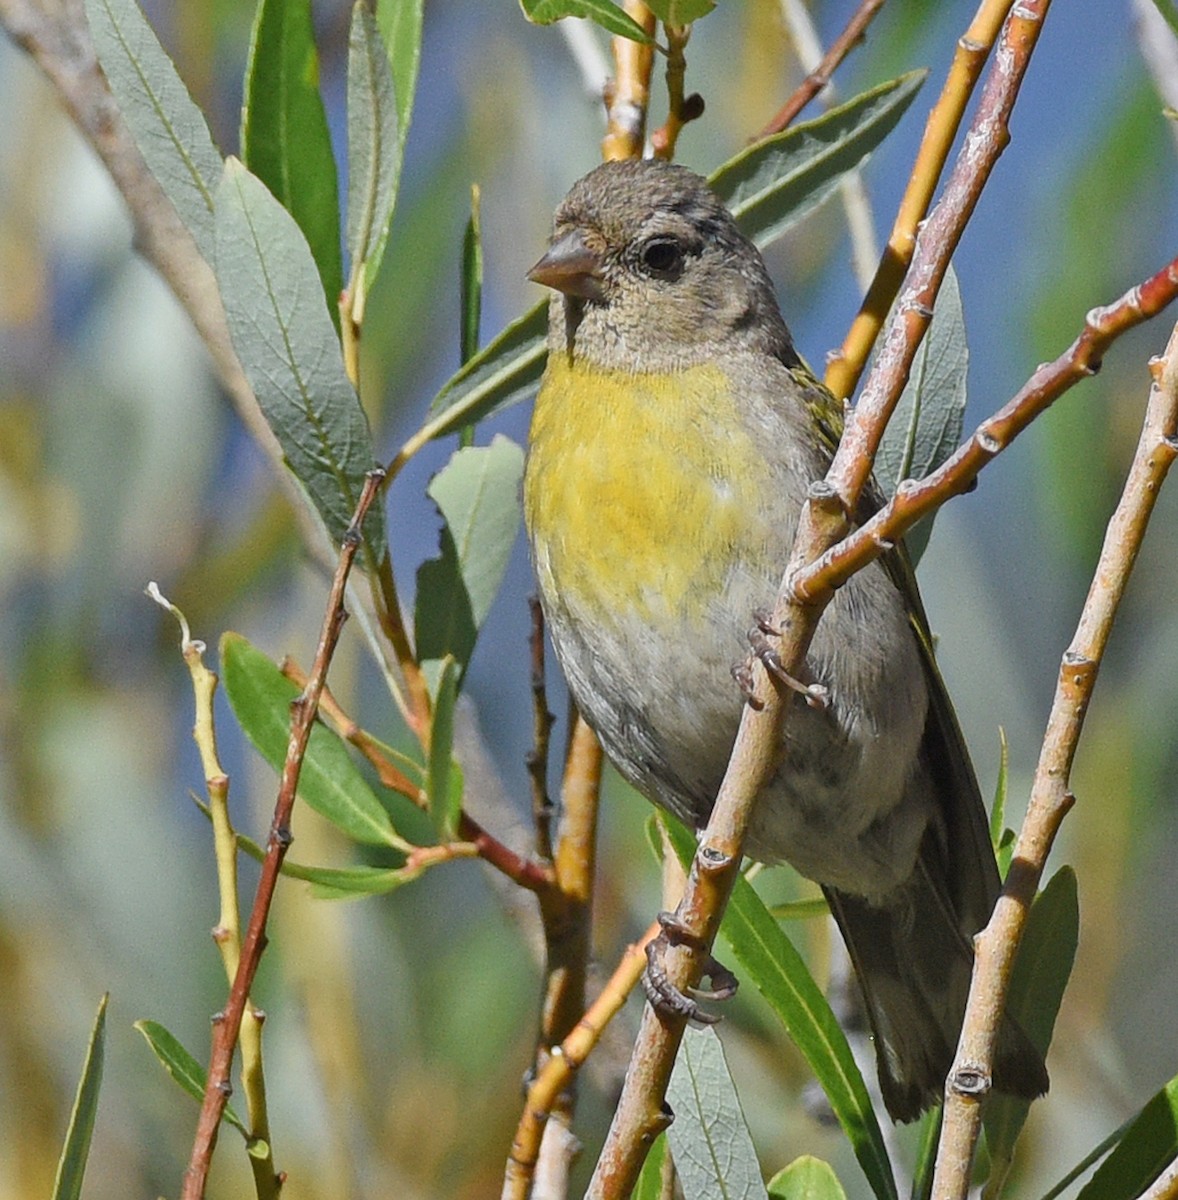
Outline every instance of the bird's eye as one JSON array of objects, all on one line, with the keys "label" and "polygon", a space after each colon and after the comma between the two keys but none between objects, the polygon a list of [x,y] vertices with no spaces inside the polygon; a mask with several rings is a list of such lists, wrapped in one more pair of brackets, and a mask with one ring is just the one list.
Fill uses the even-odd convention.
[{"label": "bird's eye", "polygon": [[682,246],[677,239],[665,236],[652,238],[641,248],[641,259],[644,266],[653,273],[661,275],[669,275],[678,272],[682,265],[684,255]]}]

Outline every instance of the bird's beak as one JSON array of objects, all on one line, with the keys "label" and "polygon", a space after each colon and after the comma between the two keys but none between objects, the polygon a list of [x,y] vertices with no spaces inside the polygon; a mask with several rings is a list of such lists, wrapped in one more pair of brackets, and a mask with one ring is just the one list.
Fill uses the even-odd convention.
[{"label": "bird's beak", "polygon": [[572,296],[600,301],[604,296],[602,281],[602,264],[599,256],[586,246],[580,232],[574,229],[564,234],[551,245],[548,250],[526,275],[530,280]]}]

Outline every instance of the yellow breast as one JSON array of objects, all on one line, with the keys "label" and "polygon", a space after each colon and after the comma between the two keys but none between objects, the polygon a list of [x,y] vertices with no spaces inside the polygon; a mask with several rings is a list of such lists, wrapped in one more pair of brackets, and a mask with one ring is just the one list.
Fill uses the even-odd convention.
[{"label": "yellow breast", "polygon": [[695,623],[723,590],[735,563],[764,558],[771,533],[762,514],[770,473],[762,454],[741,419],[725,374],[712,366],[666,375],[605,372],[551,356],[534,411],[525,486],[525,512],[542,590],[565,606],[601,611],[602,618],[632,616],[657,627],[671,621]]}]

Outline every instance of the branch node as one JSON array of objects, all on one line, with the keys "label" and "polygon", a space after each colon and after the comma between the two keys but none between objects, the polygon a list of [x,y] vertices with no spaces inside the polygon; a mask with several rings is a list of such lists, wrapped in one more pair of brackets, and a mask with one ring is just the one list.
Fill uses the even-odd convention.
[{"label": "branch node", "polygon": [[995,456],[1002,450],[1001,442],[999,438],[983,426],[976,431],[974,439],[980,450],[989,456]]},{"label": "branch node", "polygon": [[950,1077],[949,1086],[952,1091],[964,1096],[980,1098],[988,1094],[991,1089],[992,1081],[990,1074],[983,1064],[975,1063],[967,1063],[954,1070]]}]

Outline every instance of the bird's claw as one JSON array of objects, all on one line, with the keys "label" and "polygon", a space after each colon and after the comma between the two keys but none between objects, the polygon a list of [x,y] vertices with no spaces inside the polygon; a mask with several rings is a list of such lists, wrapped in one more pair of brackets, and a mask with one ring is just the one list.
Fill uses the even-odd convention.
[{"label": "bird's claw", "polygon": [[[647,967],[642,976],[643,988],[652,1007],[660,1016],[686,1019],[702,1025],[717,1024],[722,1018],[699,1008],[698,1000],[723,1001],[735,994],[739,982],[734,973],[720,963],[706,950],[698,937],[684,926],[672,913],[659,913],[661,932],[646,946]],[[690,945],[704,953],[705,959],[701,977],[709,979],[714,986],[707,989],[696,987],[688,989],[686,993],[673,984],[668,977],[663,957],[667,949],[674,945]]]},{"label": "bird's claw", "polygon": [[751,666],[753,658],[759,660],[770,674],[786,687],[802,696],[810,708],[825,709],[829,702],[829,689],[823,684],[802,682],[787,671],[779,655],[767,639],[781,636],[781,630],[775,627],[768,612],[764,610],[756,610],[753,615],[755,624],[747,636],[752,651],[750,658],[734,667],[732,673],[746,700],[755,708],[763,707],[754,694],[754,681]]}]

